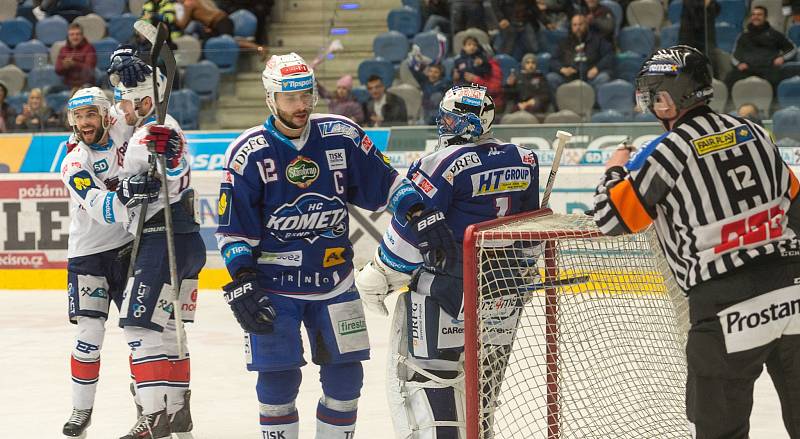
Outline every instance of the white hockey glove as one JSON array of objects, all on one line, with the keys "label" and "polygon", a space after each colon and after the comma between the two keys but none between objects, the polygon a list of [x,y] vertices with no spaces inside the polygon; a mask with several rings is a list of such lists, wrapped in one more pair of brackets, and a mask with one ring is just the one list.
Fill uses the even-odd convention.
[{"label": "white hockey glove", "polygon": [[411,275],[393,270],[380,260],[380,250],[377,248],[372,261],[367,264],[356,274],[355,283],[365,307],[371,311],[384,316],[388,316],[389,312],[384,303],[387,296],[393,292],[401,288],[407,284],[411,278]]}]

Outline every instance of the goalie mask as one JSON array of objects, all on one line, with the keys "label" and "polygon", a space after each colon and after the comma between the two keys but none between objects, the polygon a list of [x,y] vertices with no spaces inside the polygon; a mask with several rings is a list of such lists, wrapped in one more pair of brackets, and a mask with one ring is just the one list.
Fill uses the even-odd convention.
[{"label": "goalie mask", "polygon": [[495,118],[495,105],[485,87],[474,85],[468,86],[456,86],[447,91],[439,106],[439,116],[437,120],[440,147],[444,146],[471,142],[490,131]]},{"label": "goalie mask", "polygon": [[713,95],[711,64],[707,57],[700,51],[692,47],[683,45],[657,50],[643,65],[636,79],[636,102],[642,112],[651,111],[654,115],[660,101],[667,98],[666,93],[673,102],[678,112],[689,108],[699,103],[708,103]]},{"label": "goalie mask", "polygon": [[[136,122],[133,126],[139,126],[145,118],[151,115],[155,110],[156,103],[153,101],[150,108],[144,115],[141,109],[143,100],[150,97],[152,102],[153,93],[153,74],[147,74],[145,80],[132,87],[126,87],[122,82],[118,83],[114,90],[114,98],[117,103],[124,101],[131,101],[137,118]],[[162,102],[167,82],[167,78],[161,73],[160,69],[157,69],[158,83],[158,100]]]},{"label": "goalie mask", "polygon": [[276,93],[282,93],[304,91],[311,90],[310,94],[303,94],[299,96],[308,114],[312,112],[318,101],[318,97],[313,69],[296,53],[291,53],[286,55],[273,55],[268,61],[262,73],[262,80],[266,95],[266,104],[274,116],[289,128],[296,129],[281,116],[279,116],[276,100]]},{"label": "goalie mask", "polygon": [[[78,90],[68,101],[67,106],[67,119],[69,124],[73,129],[76,138],[91,147],[95,148],[97,143],[101,141],[105,135],[109,127],[109,120],[108,116],[112,103],[99,87],[91,87]],[[88,142],[84,137],[84,133],[78,125],[78,119],[75,114],[78,109],[86,108],[89,107],[95,107],[100,117],[101,121],[100,127],[96,128],[99,130],[94,136],[93,142]]]}]

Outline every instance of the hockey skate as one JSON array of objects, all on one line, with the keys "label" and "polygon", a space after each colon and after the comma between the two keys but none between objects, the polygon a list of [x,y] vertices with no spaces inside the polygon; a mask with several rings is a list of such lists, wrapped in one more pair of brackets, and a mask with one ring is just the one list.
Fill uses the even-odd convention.
[{"label": "hockey skate", "polygon": [[86,431],[91,423],[92,408],[89,409],[73,409],[72,413],[68,421],[64,424],[62,432],[66,438],[78,438],[82,439],[86,437]]},{"label": "hockey skate", "polygon": [[169,418],[165,409],[162,411],[147,415],[140,416],[135,424],[128,434],[119,439],[169,439],[171,436],[171,431],[169,423]]},{"label": "hockey skate", "polygon": [[190,409],[190,402],[191,390],[187,389],[184,395],[184,404],[182,408],[175,413],[169,416],[170,427],[174,435],[177,439],[194,439],[191,431],[193,428],[193,424]]}]

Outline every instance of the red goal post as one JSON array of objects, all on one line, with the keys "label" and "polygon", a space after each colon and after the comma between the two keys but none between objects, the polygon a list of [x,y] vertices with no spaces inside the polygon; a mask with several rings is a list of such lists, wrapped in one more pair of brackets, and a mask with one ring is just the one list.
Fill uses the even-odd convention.
[{"label": "red goal post", "polygon": [[464,287],[466,430],[468,439],[533,438],[690,438],[684,412],[685,358],[683,352],[688,324],[688,309],[682,294],[670,275],[653,230],[619,237],[603,237],[589,216],[553,214],[548,208],[469,226],[464,235]]}]

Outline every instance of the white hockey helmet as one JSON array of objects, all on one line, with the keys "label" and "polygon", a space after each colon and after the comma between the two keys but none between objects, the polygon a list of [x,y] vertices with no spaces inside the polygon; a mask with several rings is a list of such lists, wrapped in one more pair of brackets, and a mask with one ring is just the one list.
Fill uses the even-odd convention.
[{"label": "white hockey helmet", "polygon": [[[152,98],[153,94],[153,74],[147,74],[145,80],[132,87],[126,87],[122,82],[118,83],[114,89],[114,100],[118,103],[125,100],[132,101],[137,112],[138,121],[137,126],[145,118],[154,111],[156,103],[154,101],[149,113],[143,116],[138,113],[140,105],[144,98],[148,97]],[[159,102],[163,100],[167,79],[157,68],[158,86],[158,98]]]},{"label": "white hockey helmet", "polygon": [[100,139],[107,128],[108,116],[112,103],[105,94],[99,87],[87,87],[79,90],[67,101],[67,119],[69,124],[73,129],[75,135],[79,140],[83,140],[79,130],[77,126],[77,122],[74,114],[75,110],[86,107],[96,107],[101,117],[102,123],[102,129]]},{"label": "white hockey helmet", "polygon": [[438,131],[441,147],[442,141],[446,144],[470,142],[489,132],[493,124],[495,116],[495,106],[493,100],[484,87],[474,84],[467,86],[455,86],[448,90],[439,105],[439,116],[437,120]]},{"label": "white hockey helmet", "polygon": [[312,90],[312,110],[318,101],[318,96],[313,69],[296,53],[293,52],[286,55],[273,55],[267,62],[265,68],[262,73],[262,80],[266,93],[266,103],[272,114],[277,116],[277,110],[275,100],[275,93],[282,92],[291,92],[305,90]]}]

